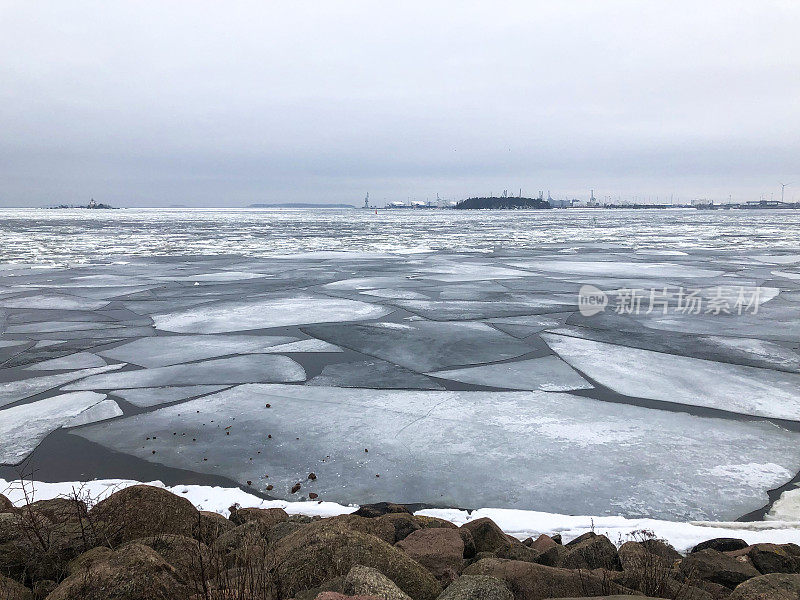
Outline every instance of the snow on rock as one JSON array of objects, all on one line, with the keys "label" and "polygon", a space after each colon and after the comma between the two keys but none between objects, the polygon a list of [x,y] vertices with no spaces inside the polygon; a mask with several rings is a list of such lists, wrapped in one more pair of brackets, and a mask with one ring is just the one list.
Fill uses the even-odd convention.
[{"label": "snow on rock", "polygon": [[[606,534],[614,543],[625,541],[642,530],[653,532],[658,537],[666,540],[681,552],[685,552],[701,542],[716,537],[733,537],[745,539],[749,544],[762,543],[800,543],[800,521],[720,522],[686,522],[649,519],[630,519],[618,516],[580,516],[521,510],[482,508],[471,512],[457,509],[427,509],[414,512],[418,515],[441,518],[459,525],[484,517],[492,519],[507,533],[521,539],[542,534],[553,535],[557,533],[567,542],[592,529],[599,534]],[[324,501],[302,501],[266,500],[238,488],[192,485],[165,486],[161,481],[152,481],[145,484],[162,488],[188,499],[200,510],[215,512],[228,517],[230,507],[235,504],[250,508],[281,508],[290,514],[329,517],[351,513],[358,509],[358,505],[345,505]],[[116,491],[141,482],[131,480],[115,479],[57,483],[9,481],[0,479],[0,492],[7,496],[17,507],[25,504],[23,485],[29,496],[39,500],[70,496],[76,493],[100,501]]]}]

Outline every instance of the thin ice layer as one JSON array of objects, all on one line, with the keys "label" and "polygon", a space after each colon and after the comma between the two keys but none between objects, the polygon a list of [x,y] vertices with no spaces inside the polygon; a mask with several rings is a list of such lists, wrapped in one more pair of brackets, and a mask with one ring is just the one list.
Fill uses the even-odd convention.
[{"label": "thin ice layer", "polygon": [[624,395],[716,409],[750,415],[792,420],[800,420],[800,375],[753,367],[718,362],[638,349],[572,337],[546,333],[541,336],[555,352],[576,369],[615,391]]},{"label": "thin ice layer", "polygon": [[[707,418],[546,392],[475,392],[366,390],[284,385],[246,385],[157,411],[73,430],[77,434],[115,450],[173,467],[227,476],[242,483],[250,480],[255,490],[273,484],[272,494],[288,500],[314,491],[324,500],[363,503],[390,498],[399,502],[423,502],[436,505],[522,508],[576,514],[615,514],[686,519],[732,519],[766,504],[766,490],[785,483],[800,467],[800,436],[768,423]],[[301,492],[292,495],[289,488],[301,481]],[[308,482],[306,475],[313,470],[318,479]]]},{"label": "thin ice layer", "polygon": [[81,370],[14,381],[0,383],[0,407],[13,403],[60,386],[66,383],[90,376],[118,369],[125,365],[107,365],[109,366]]},{"label": "thin ice layer", "polygon": [[421,372],[443,369],[448,367],[478,364],[514,358],[531,351],[531,346],[482,323],[448,323],[418,321],[414,322],[312,326],[304,328],[309,334],[335,344]]},{"label": "thin ice layer", "polygon": [[138,407],[145,408],[187,399],[219,391],[227,386],[213,385],[195,385],[193,386],[163,387],[126,389],[112,390],[111,393]]}]

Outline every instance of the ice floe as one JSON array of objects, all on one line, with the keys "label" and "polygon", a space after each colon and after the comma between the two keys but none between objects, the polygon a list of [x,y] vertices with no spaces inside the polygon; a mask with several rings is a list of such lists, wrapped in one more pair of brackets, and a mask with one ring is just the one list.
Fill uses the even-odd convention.
[{"label": "ice floe", "polygon": [[304,329],[313,336],[350,349],[400,365],[419,372],[438,370],[448,367],[477,364],[513,358],[531,352],[531,346],[497,330],[483,323],[448,323],[418,321],[405,323],[394,323],[384,322],[372,324],[330,325],[309,326]]},{"label": "ice floe", "polygon": [[101,357],[91,353],[85,352],[80,352],[62,357],[38,362],[26,368],[26,370],[65,370],[94,368],[106,366],[106,362]]},{"label": "ice floe", "polygon": [[249,354],[265,352],[274,346],[296,341],[296,337],[284,336],[207,335],[185,335],[181,336],[162,336],[142,338],[117,347],[99,352],[101,356],[146,367],[160,367],[236,354]]},{"label": "ice floe", "polygon": [[[96,405],[107,397],[102,394],[87,391],[64,394],[30,403],[0,410],[0,439],[3,443],[0,447],[0,464],[17,464],[30,454],[49,433],[69,423],[88,409]],[[88,415],[85,422],[91,422],[93,416],[105,417],[108,413],[104,410],[102,415]]]},{"label": "ice floe", "polygon": [[137,407],[145,408],[187,399],[211,393],[225,389],[226,385],[192,385],[190,386],[158,387],[150,388],[136,388],[111,390],[110,393],[121,398]]},{"label": "ice floe", "polygon": [[594,387],[561,359],[554,355],[521,361],[507,362],[460,369],[430,372],[426,374],[439,378],[493,387],[520,390],[565,391],[584,389],[590,389]]},{"label": "ice floe", "polygon": [[753,367],[718,362],[644,350],[544,332],[542,337],[558,355],[580,372],[613,390],[624,395],[694,406],[706,407],[749,415],[800,421],[800,375]]},{"label": "ice floe", "polygon": [[118,364],[95,368],[85,369],[58,374],[30,378],[0,383],[0,407],[25,399],[32,396],[58,387],[70,382],[86,377],[119,369],[125,365]]},{"label": "ice floe", "polygon": [[441,385],[429,378],[410,370],[379,359],[372,359],[353,363],[336,363],[325,366],[321,374],[308,381],[308,385],[323,386],[388,389],[416,389],[437,390],[444,389]]},{"label": "ice floe", "polygon": [[[369,502],[389,498],[399,502],[421,502],[453,506],[494,506],[587,514],[641,516],[676,519],[732,519],[766,504],[766,490],[783,484],[800,468],[800,436],[766,422],[748,422],[694,416],[547,392],[473,392],[382,390],[283,385],[245,385],[152,412],[74,429],[74,433],[115,450],[174,467],[227,476],[240,482],[251,480],[257,490],[271,483],[278,498],[291,499],[290,487],[314,470],[317,480],[303,483],[301,494],[316,492],[324,499],[339,502]],[[734,470],[745,475],[733,479],[728,475]]]},{"label": "ice floe", "polygon": [[68,390],[82,390],[128,388],[136,388],[209,384],[236,384],[262,382],[300,382],[306,379],[304,369],[292,359],[284,356],[258,354],[211,360],[195,363],[177,365],[92,376],[64,388]]},{"label": "ice floe", "polygon": [[191,308],[181,311],[153,316],[156,326],[160,330],[186,333],[219,333],[323,322],[354,321],[378,318],[391,312],[387,308],[353,300],[302,296],[288,298],[259,299],[246,301],[225,302]]}]

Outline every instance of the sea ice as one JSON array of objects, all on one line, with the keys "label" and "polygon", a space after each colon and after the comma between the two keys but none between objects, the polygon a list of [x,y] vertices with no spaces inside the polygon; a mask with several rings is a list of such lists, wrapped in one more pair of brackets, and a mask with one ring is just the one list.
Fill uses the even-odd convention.
[{"label": "sea ice", "polygon": [[107,398],[88,408],[71,419],[62,426],[65,428],[75,427],[98,422],[121,416],[124,414],[118,404],[112,399]]},{"label": "sea ice", "polygon": [[211,393],[225,389],[226,385],[194,385],[192,386],[142,388],[110,390],[110,393],[121,398],[138,407],[145,408],[187,399]]},{"label": "sea ice", "polygon": [[105,395],[88,391],[60,395],[30,403],[0,410],[0,439],[3,443],[0,447],[0,464],[17,464],[30,454],[48,434],[66,424],[86,410],[96,405],[105,399]]},{"label": "sea ice", "polygon": [[621,394],[693,406],[706,407],[749,415],[800,421],[800,375],[753,367],[723,363],[639,349],[544,332],[542,337],[554,351],[573,367],[603,385]]},{"label": "sea ice", "polygon": [[565,301],[549,300],[532,300],[523,302],[452,301],[392,300],[392,304],[431,320],[440,321],[486,319],[497,317],[538,314],[559,311],[576,310],[577,299],[573,304],[569,304]]},{"label": "sea ice", "polygon": [[36,363],[32,366],[26,367],[26,370],[59,370],[82,369],[101,367],[106,366],[107,363],[101,358],[95,354],[83,352],[73,354]]},{"label": "sea ice", "polygon": [[71,372],[0,383],[0,407],[13,403],[82,378],[118,369],[125,365],[118,364],[95,368],[85,369]]},{"label": "sea ice", "polygon": [[426,374],[439,378],[499,388],[518,390],[535,390],[559,392],[582,389],[589,389],[593,387],[567,364],[556,356],[547,356],[528,360],[508,362],[458,369],[431,372]]},{"label": "sea ice", "polygon": [[[685,519],[732,519],[766,504],[766,490],[784,484],[800,467],[800,436],[767,422],[751,422],[701,417],[549,392],[471,392],[352,389],[281,385],[246,385],[144,414],[70,430],[76,434],[115,450],[169,466],[226,476],[241,482],[252,480],[254,490],[273,483],[272,494],[285,499],[294,498],[289,488],[302,481],[301,494],[318,493],[322,499],[346,503],[385,500],[452,506],[523,508],[574,514],[642,516]],[[313,470],[318,479],[308,482],[306,475]],[[732,480],[731,471],[743,475]]]},{"label": "sea ice", "polygon": [[193,363],[129,371],[90,377],[64,388],[70,390],[85,390],[193,385],[198,384],[234,384],[264,382],[300,382],[306,379],[305,372],[300,365],[288,357],[276,355],[253,354]]},{"label": "sea ice", "polygon": [[715,277],[723,274],[722,270],[715,270],[674,263],[654,262],[601,261],[537,259],[522,261],[511,261],[509,265],[541,271],[572,275],[619,277],[693,278]]},{"label": "sea ice", "polygon": [[416,322],[310,326],[303,329],[313,336],[350,349],[420,372],[444,369],[448,367],[477,364],[514,358],[532,351],[530,345],[494,329],[483,323]]},{"label": "sea ice", "polygon": [[185,335],[181,336],[161,336],[142,338],[115,348],[98,352],[101,356],[150,368],[160,367],[236,354],[252,354],[266,352],[270,347],[298,340],[290,336],[208,335]]},{"label": "sea ice", "polygon": [[414,389],[437,390],[444,389],[440,384],[425,376],[391,363],[377,359],[350,363],[336,363],[325,366],[321,374],[308,381],[308,385],[342,387],[388,389]]},{"label": "sea ice", "polygon": [[34,295],[0,300],[0,306],[7,308],[15,308],[30,309],[34,308],[45,309],[80,310],[96,310],[108,305],[108,301],[96,301],[64,295]]},{"label": "sea ice", "polygon": [[299,296],[290,298],[272,298],[243,301],[231,301],[204,305],[168,314],[154,315],[156,326],[160,330],[186,333],[218,333],[314,323],[367,320],[381,317],[389,313],[389,309],[367,303],[344,299]]},{"label": "sea ice", "polygon": [[321,340],[315,339],[306,339],[277,345],[266,348],[263,352],[268,353],[304,353],[343,352],[342,348]]}]

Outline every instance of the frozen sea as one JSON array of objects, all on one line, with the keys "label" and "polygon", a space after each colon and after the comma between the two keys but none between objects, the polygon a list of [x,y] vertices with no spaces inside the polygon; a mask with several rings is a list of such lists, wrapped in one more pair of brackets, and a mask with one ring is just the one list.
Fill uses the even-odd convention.
[{"label": "frozen sea", "polygon": [[[389,500],[439,507],[524,509],[548,512],[685,520],[730,520],[757,513],[795,483],[800,466],[800,213],[793,211],[593,210],[486,212],[386,210],[19,210],[0,210],[0,441],[0,477],[15,479],[21,471],[49,481],[101,478],[158,479],[173,484],[235,485],[276,500],[301,500],[311,494],[342,504]],[[581,310],[581,288],[606,301],[599,311]]]}]

